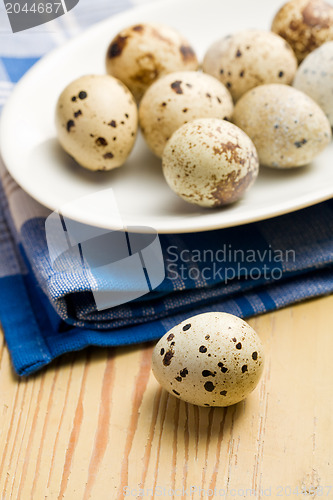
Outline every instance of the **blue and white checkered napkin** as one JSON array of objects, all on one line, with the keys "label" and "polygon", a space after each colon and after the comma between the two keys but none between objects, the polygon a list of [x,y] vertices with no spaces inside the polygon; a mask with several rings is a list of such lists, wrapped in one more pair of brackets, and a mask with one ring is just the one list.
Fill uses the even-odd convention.
[{"label": "blue and white checkered napkin", "polygon": [[[333,288],[333,200],[285,216],[240,227],[204,233],[181,235],[164,235],[160,236],[166,267],[166,278],[157,290],[137,300],[115,308],[98,311],[91,291],[78,271],[58,272],[52,268],[45,236],[45,220],[50,212],[32,200],[11,178],[4,166],[0,165],[0,317],[15,371],[20,375],[27,375],[39,369],[61,354],[91,345],[112,346],[137,343],[157,339],[175,324],[194,314],[210,311],[224,311],[245,317],[273,310],[308,298],[331,293]],[[98,0],[92,9],[82,0],[76,8],[65,16],[49,23],[47,33],[43,27],[14,35],[3,29],[0,36],[0,106],[4,103],[13,85],[38,58],[41,45],[47,50],[89,24],[110,15],[118,9],[130,6],[123,0],[108,2]]]}]

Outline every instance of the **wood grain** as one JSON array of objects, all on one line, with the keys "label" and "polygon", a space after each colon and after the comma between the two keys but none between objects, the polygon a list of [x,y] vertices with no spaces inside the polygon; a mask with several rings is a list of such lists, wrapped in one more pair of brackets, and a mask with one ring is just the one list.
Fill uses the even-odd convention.
[{"label": "wood grain", "polygon": [[12,371],[9,355],[2,336],[0,347],[0,491],[3,499],[31,499],[108,500],[128,498],[281,498],[333,498],[333,397],[332,370],[333,330],[332,323],[333,297],[326,297],[249,320],[262,338],[266,352],[266,364],[264,374],[258,387],[246,401],[228,408],[199,408],[182,402],[167,393],[159,387],[150,370],[152,345],[113,349],[92,349],[64,356],[39,373],[27,379],[19,379]]}]

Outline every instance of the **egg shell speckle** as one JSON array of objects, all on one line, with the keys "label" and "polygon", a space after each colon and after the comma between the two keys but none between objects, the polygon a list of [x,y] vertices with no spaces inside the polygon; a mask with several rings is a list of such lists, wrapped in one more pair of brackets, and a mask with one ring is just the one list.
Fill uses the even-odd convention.
[{"label": "egg shell speckle", "polygon": [[230,94],[224,85],[210,75],[192,71],[193,72],[177,72],[162,77],[149,88],[141,101],[139,111],[139,121],[144,136],[150,148],[157,156],[161,157],[167,141],[175,131],[185,123],[198,118],[209,118],[230,119],[233,112],[233,102]]},{"label": "egg shell speckle", "polygon": [[333,127],[333,41],[324,44],[307,56],[305,60],[301,64],[297,72],[293,85],[294,87],[310,96],[322,108],[329,120],[332,127]]},{"label": "egg shell speckle", "polygon": [[174,71],[189,70],[197,70],[198,62],[195,52],[186,39],[174,29],[157,23],[141,23],[123,29],[111,42],[107,51],[106,60],[106,68],[108,73],[118,78],[125,83],[132,92],[139,101],[146,90],[159,77]]},{"label": "egg shell speckle", "polygon": [[203,70],[215,77],[225,84],[231,93],[235,102],[247,91],[259,85],[267,83],[276,83],[291,84],[297,69],[297,59],[290,46],[280,37],[268,31],[256,30],[244,30],[215,42],[207,51],[203,63]]},{"label": "egg shell speckle", "polygon": [[88,75],[79,78],[68,85],[61,94],[56,105],[56,126],[59,142],[68,154],[72,156],[80,165],[90,170],[109,170],[121,166],[126,160],[134,145],[138,126],[138,115],[136,103],[131,93],[119,80],[107,75]]},{"label": "egg shell speckle", "polygon": [[267,166],[279,168],[286,168],[302,166],[311,162],[329,143],[331,139],[331,128],[327,118],[324,113],[314,101],[302,92],[285,85],[271,84],[257,87],[244,95],[236,104],[233,117],[233,122],[250,136],[258,151],[260,163]]},{"label": "egg shell speckle", "polygon": [[328,3],[321,0],[293,0],[283,5],[274,18],[272,25],[272,31],[284,38],[292,47],[296,55],[299,63],[311,52],[327,41],[333,40],[333,7]]},{"label": "egg shell speckle", "polygon": [[187,402],[201,406],[229,406],[242,400],[256,388],[262,374],[264,362],[263,346],[256,332],[243,320],[230,314],[217,312],[210,312],[191,317],[173,328],[162,337],[155,347],[152,359],[152,370],[159,383],[170,393]]},{"label": "egg shell speckle", "polygon": [[162,161],[164,175],[171,189],[186,201],[205,207],[215,207],[231,203],[239,199],[254,182],[258,174],[259,163],[256,150],[250,138],[236,126],[224,120],[206,118],[192,121],[184,125],[174,133],[164,149]]}]

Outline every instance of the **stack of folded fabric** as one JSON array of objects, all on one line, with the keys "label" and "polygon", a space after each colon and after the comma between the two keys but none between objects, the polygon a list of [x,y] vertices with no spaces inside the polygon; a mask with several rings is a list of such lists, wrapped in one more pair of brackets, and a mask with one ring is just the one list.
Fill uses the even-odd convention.
[{"label": "stack of folded fabric", "polygon": [[[165,279],[154,291],[131,302],[107,309],[97,307],[91,284],[83,269],[58,269],[52,265],[45,230],[45,220],[51,213],[32,199],[12,180],[3,163],[0,167],[0,318],[14,368],[19,375],[27,375],[39,369],[61,354],[84,348],[89,345],[112,346],[138,343],[157,339],[174,325],[191,315],[209,311],[223,311],[245,317],[269,311],[309,298],[331,293],[333,289],[333,200],[280,217],[233,228],[193,234],[160,235],[166,273]],[[41,39],[46,40],[43,46],[47,50],[51,49],[55,39],[60,41],[92,23],[128,6],[128,2],[106,2],[99,0],[93,10],[79,4],[69,15],[52,22],[52,37],[36,28],[34,36],[21,33],[11,46],[0,45],[5,48],[0,61],[0,102],[3,104],[13,85],[38,58]]]}]

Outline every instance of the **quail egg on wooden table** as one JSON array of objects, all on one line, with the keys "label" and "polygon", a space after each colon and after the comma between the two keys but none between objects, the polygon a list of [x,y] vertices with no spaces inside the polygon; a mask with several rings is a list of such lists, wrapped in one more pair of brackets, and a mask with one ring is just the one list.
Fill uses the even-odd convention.
[{"label": "quail egg on wooden table", "polygon": [[263,371],[264,360],[263,347],[259,337],[249,324],[237,317],[230,314],[218,312],[209,312],[189,318],[173,328],[162,337],[154,348],[152,360],[152,370],[158,382],[170,393],[187,402],[201,406],[227,406],[240,402],[254,390],[258,383]]},{"label": "quail egg on wooden table", "polygon": [[256,87],[244,95],[236,104],[232,121],[250,137],[255,145],[262,165],[279,168],[286,168],[303,166],[313,161],[315,157],[327,147],[332,137],[330,123],[322,110],[310,97],[296,89],[286,85],[270,84]]},{"label": "quail egg on wooden table", "polygon": [[136,103],[132,95],[122,82],[108,75],[88,75],[79,78],[68,85],[61,94],[56,105],[56,127],[59,141],[64,150],[82,166],[90,170],[110,170],[120,166],[125,162],[135,143],[138,124],[138,115]]},{"label": "quail egg on wooden table", "polygon": [[284,38],[290,44],[294,51],[299,62],[300,62],[311,52],[327,41],[333,40],[333,6],[322,0],[291,0],[281,7],[273,20],[272,31]]},{"label": "quail egg on wooden table", "polygon": [[198,118],[209,118],[230,119],[233,112],[233,103],[230,93],[223,84],[211,76],[200,72],[191,71],[186,72],[178,72],[169,74],[159,79],[148,89],[140,103],[139,114],[139,120],[142,132],[149,147],[156,155],[161,157],[166,144],[173,133],[185,123]]},{"label": "quail egg on wooden table", "polygon": [[307,56],[305,60],[300,65],[293,84],[294,87],[310,96],[323,110],[327,116],[333,128],[333,41],[330,42],[327,42]]},{"label": "quail egg on wooden table", "polygon": [[124,29],[114,37],[109,46],[106,57],[106,68],[108,73],[118,78],[125,83],[138,101],[150,85],[159,77],[174,71],[189,70],[196,70],[198,66],[198,61],[194,51],[187,40],[175,30],[167,26],[155,23],[141,23]]},{"label": "quail egg on wooden table", "polygon": [[297,59],[291,48],[285,40],[269,31],[249,29],[227,36],[216,42],[206,52],[203,63],[203,71],[215,77],[225,84],[230,91],[235,102],[247,91],[259,85],[267,83],[276,83],[291,84],[297,69]]},{"label": "quail egg on wooden table", "polygon": [[167,182],[172,190],[186,201],[195,204],[205,207],[216,207],[232,203],[239,199],[254,182],[258,174],[259,164],[256,150],[251,140],[244,132],[234,125],[224,120],[205,118],[191,121],[180,128],[172,135],[165,148],[162,159],[163,172]]}]

